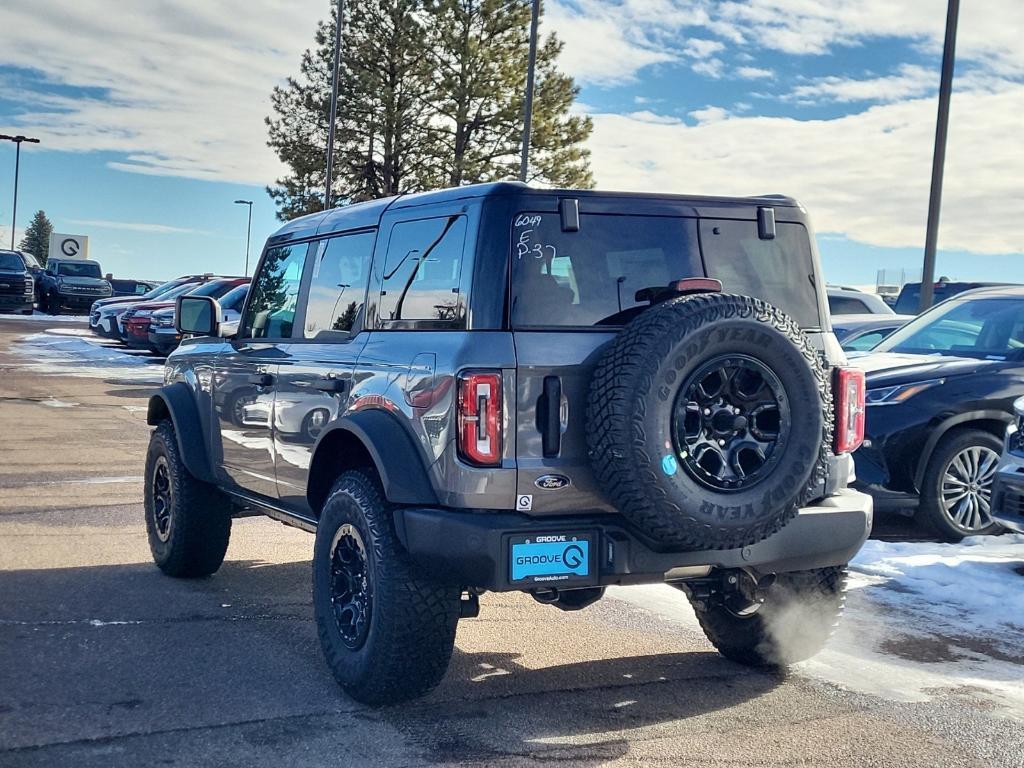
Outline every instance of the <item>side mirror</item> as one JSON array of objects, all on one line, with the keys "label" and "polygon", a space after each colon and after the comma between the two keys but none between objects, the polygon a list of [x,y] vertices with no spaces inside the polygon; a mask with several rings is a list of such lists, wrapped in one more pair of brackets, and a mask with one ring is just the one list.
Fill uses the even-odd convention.
[{"label": "side mirror", "polygon": [[175,318],[176,318],[176,329],[181,333],[215,337],[219,335],[220,318],[222,314],[219,304],[215,299],[205,296],[191,296],[185,295],[177,298]]}]

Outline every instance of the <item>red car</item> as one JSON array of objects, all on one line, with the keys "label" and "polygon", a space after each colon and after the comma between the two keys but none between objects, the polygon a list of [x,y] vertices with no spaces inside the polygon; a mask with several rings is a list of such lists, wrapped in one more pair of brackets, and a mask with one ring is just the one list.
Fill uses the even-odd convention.
[{"label": "red car", "polygon": [[[159,301],[134,305],[126,311],[122,317],[122,340],[130,347],[156,351],[149,342],[148,336],[152,312],[174,306],[175,301]],[[249,278],[237,277],[214,278],[191,291],[186,295],[207,296],[217,299],[238,286],[249,282]]]}]

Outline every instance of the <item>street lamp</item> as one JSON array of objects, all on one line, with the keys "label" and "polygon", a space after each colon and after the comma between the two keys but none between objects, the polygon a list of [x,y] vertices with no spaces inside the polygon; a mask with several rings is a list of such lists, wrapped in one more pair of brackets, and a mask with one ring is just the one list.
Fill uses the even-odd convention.
[{"label": "street lamp", "polygon": [[33,138],[20,135],[15,136],[0,134],[0,140],[6,140],[16,143],[16,161],[14,183],[14,191],[11,236],[11,250],[14,250],[15,238],[15,228],[17,208],[18,185],[20,162],[20,147],[22,142],[34,143],[37,144],[41,141],[37,138]]},{"label": "street lamp", "polygon": [[234,201],[235,204],[246,205],[248,206],[248,220],[247,231],[246,250],[245,271],[244,276],[248,276],[251,231],[251,221],[253,200],[243,200],[239,199]]},{"label": "street lamp", "polygon": [[523,182],[527,182],[529,161],[529,149],[531,134],[535,73],[537,50],[537,38],[539,15],[539,0],[532,0],[526,92],[524,102],[523,126],[519,180]]}]

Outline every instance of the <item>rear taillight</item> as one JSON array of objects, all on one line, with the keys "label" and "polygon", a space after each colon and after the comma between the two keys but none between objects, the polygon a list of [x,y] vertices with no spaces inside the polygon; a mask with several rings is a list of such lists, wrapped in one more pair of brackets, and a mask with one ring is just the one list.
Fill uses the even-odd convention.
[{"label": "rear taillight", "polygon": [[866,389],[864,372],[856,368],[837,368],[835,373],[834,392],[836,404],[836,419],[835,452],[839,454],[852,452],[860,446],[864,439],[865,421],[865,399]]},{"label": "rear taillight", "polygon": [[458,449],[463,459],[470,463],[481,466],[495,466],[501,463],[502,424],[501,419],[501,372],[468,371],[460,374],[458,380]]}]

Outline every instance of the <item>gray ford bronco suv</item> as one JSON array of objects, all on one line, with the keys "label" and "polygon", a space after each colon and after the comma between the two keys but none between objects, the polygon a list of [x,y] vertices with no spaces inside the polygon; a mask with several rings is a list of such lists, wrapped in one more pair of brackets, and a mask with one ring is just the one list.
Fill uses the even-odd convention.
[{"label": "gray ford bronco suv", "polygon": [[871,499],[849,488],[851,456],[863,436],[864,375],[848,367],[831,331],[822,276],[806,212],[788,197],[727,198],[533,189],[520,183],[495,183],[364,202],[292,220],[267,240],[236,332],[221,334],[217,301],[207,297],[179,297],[176,323],[188,337],[166,363],[165,384],[149,401],[148,421],[154,428],[146,461],[145,512],[149,540],[156,565],[174,577],[208,576],[223,563],[233,517],[262,514],[314,533],[312,591],[317,630],[328,665],[343,689],[360,702],[385,705],[422,695],[441,681],[451,656],[458,619],[477,615],[483,591],[521,591],[562,610],[582,609],[601,598],[607,586],[666,582],[687,594],[710,641],[727,657],[749,665],[778,667],[808,657],[824,644],[842,609],[847,564],[868,536]]}]

